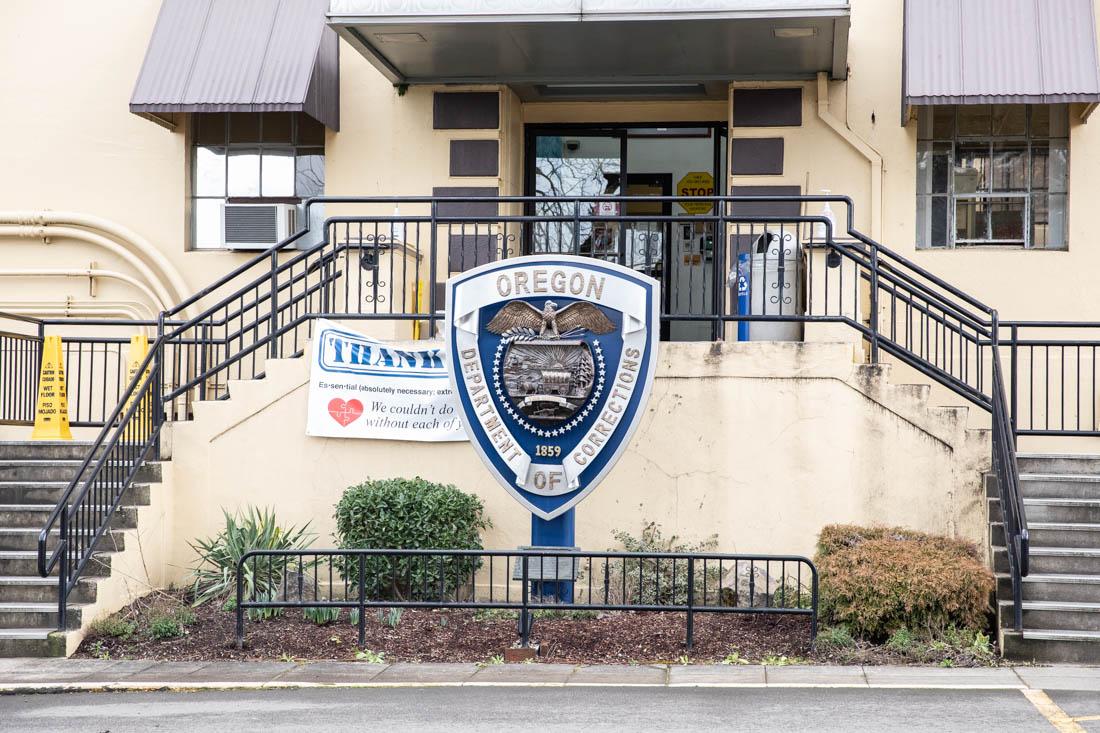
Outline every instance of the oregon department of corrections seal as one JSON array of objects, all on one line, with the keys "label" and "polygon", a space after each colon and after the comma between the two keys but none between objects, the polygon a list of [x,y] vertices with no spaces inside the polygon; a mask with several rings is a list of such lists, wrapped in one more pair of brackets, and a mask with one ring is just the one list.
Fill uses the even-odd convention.
[{"label": "oregon department of corrections seal", "polygon": [[618,458],[639,420],[653,379],[658,334],[659,282],[631,269],[588,258],[568,256],[533,256],[507,260],[478,267],[448,280],[446,320],[448,368],[467,433],[491,472],[528,509],[544,519],[552,519],[575,505],[597,485]]}]

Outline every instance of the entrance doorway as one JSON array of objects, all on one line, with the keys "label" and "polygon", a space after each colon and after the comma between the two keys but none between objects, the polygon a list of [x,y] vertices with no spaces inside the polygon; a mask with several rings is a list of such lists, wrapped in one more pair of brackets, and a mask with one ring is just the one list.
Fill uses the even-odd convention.
[{"label": "entrance doorway", "polygon": [[[526,137],[526,195],[538,197],[650,196],[679,196],[720,195],[724,190],[727,133],[725,124],[690,123],[666,125],[622,125],[528,126]],[[684,201],[604,203],[583,202],[579,212],[571,202],[547,201],[530,205],[528,213],[548,218],[530,227],[524,246],[529,254],[577,254],[625,265],[658,279],[662,284],[662,312],[677,315],[713,315],[718,305],[715,284],[723,281],[716,271],[714,222],[704,220],[714,209],[709,203]],[[714,325],[707,321],[674,321],[662,323],[661,339],[681,341],[710,341],[713,337]],[[573,221],[574,216],[588,216],[596,221]],[[619,215],[633,218],[627,222],[618,219]]]}]

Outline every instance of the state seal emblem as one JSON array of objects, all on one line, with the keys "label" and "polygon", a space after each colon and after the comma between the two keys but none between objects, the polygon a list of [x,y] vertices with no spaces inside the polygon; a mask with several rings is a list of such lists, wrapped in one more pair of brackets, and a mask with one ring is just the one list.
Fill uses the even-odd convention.
[{"label": "state seal emblem", "polygon": [[533,256],[511,259],[478,267],[448,280],[445,328],[448,340],[448,369],[464,425],[479,455],[500,483],[534,514],[549,521],[573,507],[599,483],[623,451],[642,414],[654,374],[659,322],[659,282],[631,269],[589,258],[568,256]]}]

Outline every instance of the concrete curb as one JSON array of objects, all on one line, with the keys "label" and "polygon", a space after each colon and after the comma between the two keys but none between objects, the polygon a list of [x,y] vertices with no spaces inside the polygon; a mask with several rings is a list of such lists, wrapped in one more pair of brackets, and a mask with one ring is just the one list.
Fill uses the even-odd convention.
[{"label": "concrete curb", "polygon": [[1100,692],[1100,667],[1031,667],[972,669],[898,667],[665,665],[599,666],[534,664],[485,665],[463,664],[408,664],[372,665],[360,662],[219,662],[201,663],[43,659],[0,659],[0,694],[132,691],[265,690],[308,688],[547,687],[786,688],[911,689],[948,690],[1075,690]]}]

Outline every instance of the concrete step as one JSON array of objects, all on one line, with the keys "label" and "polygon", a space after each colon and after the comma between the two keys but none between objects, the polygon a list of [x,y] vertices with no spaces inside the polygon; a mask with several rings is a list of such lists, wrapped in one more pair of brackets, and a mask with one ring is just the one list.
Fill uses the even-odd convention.
[{"label": "concrete step", "polygon": [[[57,580],[53,578],[43,578],[36,576],[0,576],[0,603],[22,602],[29,603],[57,603]],[[69,594],[70,603],[89,604],[96,600],[98,584],[94,579],[81,579]]]},{"label": "concrete step", "polygon": [[[42,528],[54,506],[51,505],[36,504],[9,504],[0,506],[0,527],[13,528]],[[136,528],[137,514],[137,508],[129,506],[120,506],[113,515],[111,525],[112,529]]]},{"label": "concrete step", "polygon": [[[61,441],[2,441],[0,445],[0,460],[18,459],[59,460],[82,460],[90,452],[92,442]],[[103,453],[101,448],[98,453]]]},{"label": "concrete step", "polygon": [[[1030,601],[1024,600],[1022,604],[1023,626],[1024,630],[1048,630],[1093,631],[1100,629],[1100,603],[1064,601]],[[998,603],[999,618],[1002,628],[1010,628],[1013,624],[1013,608],[1010,600],[1003,600]]]},{"label": "concrete step", "polygon": [[[0,551],[0,576],[21,576],[38,577],[37,556],[37,551]],[[111,552],[99,552],[84,566],[83,577],[105,577],[110,574]],[[56,565],[50,575],[54,577],[57,573]]]},{"label": "concrete step", "polygon": [[[1031,547],[1067,547],[1100,548],[1100,524],[1080,523],[1036,522],[1029,521],[1028,526]],[[1004,546],[1004,537],[1003,524],[996,522],[991,525],[991,543],[996,546]]]},{"label": "concrete step", "polygon": [[1021,453],[1017,455],[1018,469],[1021,473],[1047,473],[1070,474],[1100,475],[1100,455],[1086,454],[1043,454]]},{"label": "concrete step", "polygon": [[[57,603],[29,602],[0,602],[0,629],[11,628],[57,628],[58,624]],[[80,627],[84,604],[69,604],[66,616],[66,628],[73,629]]]},{"label": "concrete step", "polygon": [[[11,550],[37,550],[40,528],[0,528],[0,551]],[[125,533],[120,530],[114,530],[104,535],[101,546],[116,551],[124,549],[125,545]],[[60,529],[52,530],[46,545],[51,550],[57,546],[60,536]]]},{"label": "concrete step", "polygon": [[[58,502],[70,485],[68,481],[5,481],[0,481],[0,505],[9,504],[47,504],[52,506]],[[149,505],[149,484],[135,484],[130,487],[124,500],[127,505]],[[100,488],[108,488],[108,484],[99,483]]]},{"label": "concrete step", "polygon": [[[1032,547],[1029,554],[1030,572],[1041,575],[1049,574],[1100,575],[1100,549],[1088,548],[1054,547]],[[1008,558],[1004,548],[994,548],[994,572],[1004,573],[1008,571]]]},{"label": "concrete step", "polygon": [[1021,494],[1026,498],[1093,499],[1100,500],[1100,475],[1036,473],[1021,473],[1020,478]]},{"label": "concrete step", "polygon": [[[1050,574],[1038,574],[1034,573],[1022,578],[1022,599],[1040,601],[1073,601],[1095,603],[1100,603],[1100,575]],[[1012,598],[1010,577],[1006,574],[997,574],[997,597],[1003,600]]]},{"label": "concrete step", "polygon": [[1100,663],[1100,631],[1056,630],[1025,630],[1021,633],[1006,630],[1003,635],[1003,648],[1005,656],[1011,659],[1051,663],[1096,664]]},{"label": "concrete step", "polygon": [[18,628],[0,629],[0,657],[56,657],[65,656],[66,647],[65,634],[57,632],[56,628]]},{"label": "concrete step", "polygon": [[[1024,498],[1023,503],[1026,517],[1029,522],[1081,523],[1100,523],[1100,499]],[[1002,518],[999,502],[991,499],[990,510],[990,521],[999,522]]]},{"label": "concrete step", "polygon": [[[71,482],[82,465],[82,460],[55,460],[51,459],[17,460],[0,460],[0,481],[58,481]],[[136,481],[155,482],[160,480],[160,465],[156,463],[146,463],[139,469],[135,478]]]}]

